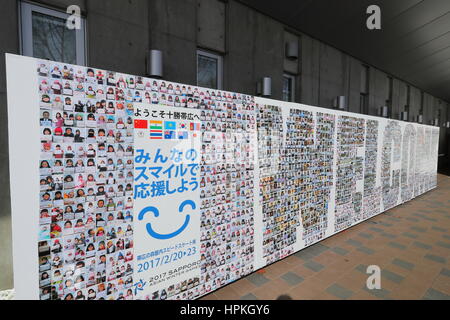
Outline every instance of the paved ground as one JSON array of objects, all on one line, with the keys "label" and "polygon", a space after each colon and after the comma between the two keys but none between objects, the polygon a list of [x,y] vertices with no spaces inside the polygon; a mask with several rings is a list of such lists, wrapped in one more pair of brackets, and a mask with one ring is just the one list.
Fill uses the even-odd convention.
[{"label": "paved ground", "polygon": [[[403,205],[399,206],[310,247],[204,297],[202,299],[275,299],[282,294],[288,294],[294,299],[450,299],[450,177],[439,175],[437,188]],[[381,269],[381,289],[370,290],[366,289],[367,265],[379,265]]]}]

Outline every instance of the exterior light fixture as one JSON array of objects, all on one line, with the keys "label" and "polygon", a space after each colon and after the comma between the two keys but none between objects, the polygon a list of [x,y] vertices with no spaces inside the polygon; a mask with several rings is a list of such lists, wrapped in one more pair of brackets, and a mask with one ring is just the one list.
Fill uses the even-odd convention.
[{"label": "exterior light fixture", "polygon": [[158,50],[150,50],[147,55],[147,72],[149,76],[157,78],[163,78],[163,55],[162,51]]},{"label": "exterior light fixture", "polygon": [[266,97],[270,97],[272,92],[271,91],[271,78],[269,77],[263,77],[262,82],[262,96]]}]

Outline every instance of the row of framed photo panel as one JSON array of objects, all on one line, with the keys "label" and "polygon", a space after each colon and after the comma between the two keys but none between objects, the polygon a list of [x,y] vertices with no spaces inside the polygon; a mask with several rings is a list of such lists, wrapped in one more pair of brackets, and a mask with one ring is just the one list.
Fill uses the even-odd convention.
[{"label": "row of framed photo panel", "polygon": [[[439,128],[263,98],[92,68],[11,55],[7,55],[8,99],[10,148],[11,170],[14,259],[17,297],[49,300],[144,299],[193,299],[198,298],[280,259],[434,188],[436,180]],[[157,290],[146,289],[146,294],[141,293],[145,281],[138,279],[136,245],[145,240],[134,235],[140,222],[134,209],[135,185],[134,117],[135,103],[167,107],[171,116],[183,117],[188,109],[199,109],[199,130],[201,137],[199,171],[199,202],[200,228],[196,233],[200,259],[197,276],[182,277]],[[24,212],[32,212],[35,219],[25,218]],[[30,129],[25,138],[21,131],[26,127]],[[22,117],[27,113],[33,117]]]}]

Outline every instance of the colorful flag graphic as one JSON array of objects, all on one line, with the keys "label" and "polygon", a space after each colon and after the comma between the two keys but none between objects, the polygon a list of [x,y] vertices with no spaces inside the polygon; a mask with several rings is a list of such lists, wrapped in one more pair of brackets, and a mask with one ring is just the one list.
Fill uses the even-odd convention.
[{"label": "colorful flag graphic", "polygon": [[190,130],[193,131],[200,131],[200,123],[191,122],[190,125]]},{"label": "colorful flag graphic", "polygon": [[162,132],[150,132],[150,139],[163,139],[163,137]]},{"label": "colorful flag graphic", "polygon": [[150,120],[150,138],[153,139],[163,139],[163,133],[162,129],[163,129],[162,121],[158,120]]},{"label": "colorful flag graphic", "polygon": [[162,121],[156,120],[150,120],[150,129],[153,130],[162,130],[162,128],[163,130]]},{"label": "colorful flag graphic", "polygon": [[134,120],[134,128],[137,129],[147,129],[148,127],[148,120],[136,120],[138,119]]},{"label": "colorful flag graphic", "polygon": [[178,139],[182,140],[183,139],[188,139],[188,132],[183,131],[179,131],[178,134]]},{"label": "colorful flag graphic", "polygon": [[167,130],[176,130],[176,122],[174,121],[165,121],[164,124],[164,129]]},{"label": "colorful flag graphic", "polygon": [[176,133],[175,131],[167,130],[166,130],[164,134],[164,139],[176,139]]},{"label": "colorful flag graphic", "polygon": [[187,130],[188,128],[188,124],[185,122],[179,122],[178,128],[181,129]]}]

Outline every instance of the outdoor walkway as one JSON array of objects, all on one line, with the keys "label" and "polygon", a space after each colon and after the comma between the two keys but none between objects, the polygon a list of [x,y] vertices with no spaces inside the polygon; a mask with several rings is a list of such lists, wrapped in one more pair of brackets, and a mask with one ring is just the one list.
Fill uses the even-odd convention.
[{"label": "outdoor walkway", "polygon": [[[397,207],[320,242],[266,268],[256,272],[205,297],[202,299],[275,299],[282,294],[287,294],[296,299],[450,299],[450,177],[439,175],[437,188],[407,203]],[[377,265],[382,269],[381,289],[370,290],[366,288],[366,280],[368,276],[365,272],[368,265]]]}]

